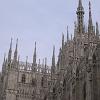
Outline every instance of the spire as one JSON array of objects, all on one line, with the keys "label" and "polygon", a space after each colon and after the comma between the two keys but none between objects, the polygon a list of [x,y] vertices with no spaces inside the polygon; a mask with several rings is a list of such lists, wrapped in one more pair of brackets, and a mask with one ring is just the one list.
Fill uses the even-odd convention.
[{"label": "spire", "polygon": [[2,71],[4,69],[6,61],[6,54],[4,54],[4,58],[2,67]]},{"label": "spire", "polygon": [[45,69],[47,66],[47,58],[45,58]]},{"label": "spire", "polygon": [[91,2],[89,0],[89,20],[91,23],[92,25],[92,19],[91,8]]},{"label": "spire", "polygon": [[52,61],[52,66],[55,66],[55,45],[53,48],[53,52]]},{"label": "spire", "polygon": [[4,75],[6,71],[6,62],[7,64],[6,59],[6,54],[4,54],[4,60],[2,66],[2,75]]},{"label": "spire", "polygon": [[68,25],[67,28],[67,42],[69,40],[69,36]]},{"label": "spire", "polygon": [[96,35],[99,39],[99,33],[98,22],[96,22]]},{"label": "spire", "polygon": [[62,50],[64,46],[64,34],[62,32]]},{"label": "spire", "polygon": [[32,72],[33,70],[35,73],[36,69],[36,64],[37,66],[36,61],[36,43],[35,41],[35,46],[33,58],[32,68]]},{"label": "spire", "polygon": [[42,67],[44,67],[44,58],[42,61]]},{"label": "spire", "polygon": [[27,70],[28,64],[28,56],[26,56],[26,63],[25,70]]},{"label": "spire", "polygon": [[45,58],[45,74],[47,71],[47,58]]},{"label": "spire", "polygon": [[71,35],[71,41],[73,38],[72,33]]},{"label": "spire", "polygon": [[18,66],[20,62],[20,54],[18,57]]},{"label": "spire", "polygon": [[78,27],[78,33],[83,33],[83,26],[84,22],[83,24],[84,20],[84,9],[82,5],[82,0],[79,0],[78,8],[77,9],[77,13],[76,11],[77,15]]},{"label": "spire", "polygon": [[79,5],[78,6],[81,10],[82,6],[82,0],[79,0]]},{"label": "spire", "polygon": [[36,66],[36,43],[35,41],[35,46],[33,58],[33,66]]},{"label": "spire", "polygon": [[85,34],[86,32],[86,26],[84,24],[84,30],[83,30]]},{"label": "spire", "polygon": [[79,0],[78,6],[77,10],[79,11],[79,10],[83,11],[84,10],[82,4],[82,0]]},{"label": "spire", "polygon": [[8,54],[8,64],[12,63],[11,62],[12,50],[12,37],[11,39],[10,48]]},{"label": "spire", "polygon": [[4,61],[3,61],[5,64],[6,60],[6,54],[4,54]]},{"label": "spire", "polygon": [[88,29],[89,33],[93,32],[93,24],[92,19],[91,6],[91,2],[89,0],[89,16]]},{"label": "spire", "polygon": [[51,73],[54,74],[55,72],[55,45],[53,48],[53,53],[52,60]]},{"label": "spire", "polygon": [[16,46],[14,54],[14,62],[17,62],[18,50],[18,37],[16,41]]},{"label": "spire", "polygon": [[41,63],[39,62],[41,62],[39,58],[38,66],[39,64],[39,67]]}]

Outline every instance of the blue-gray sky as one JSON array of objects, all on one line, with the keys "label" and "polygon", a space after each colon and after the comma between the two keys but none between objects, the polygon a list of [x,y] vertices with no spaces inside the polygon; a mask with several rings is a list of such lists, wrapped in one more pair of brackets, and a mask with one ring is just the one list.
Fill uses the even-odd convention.
[{"label": "blue-gray sky", "polygon": [[[42,60],[45,56],[46,57],[48,58],[48,62],[49,66],[51,64],[52,50],[54,44],[56,47],[56,57],[57,57],[59,49],[61,45],[61,36],[63,31],[65,35],[66,38],[66,30],[67,24],[69,27],[69,33],[72,34],[73,34],[74,27],[74,22],[76,19],[76,9],[78,4],[78,0],[0,0],[0,66],[2,65],[4,53],[7,55],[9,47],[9,45],[11,37],[13,38],[13,50],[15,49],[15,45],[17,37],[19,40],[19,46],[18,51],[20,56],[20,60],[25,61],[27,55],[28,57],[29,62],[32,62],[33,53],[34,47],[34,43],[36,40],[37,44],[37,58]],[[94,25],[96,21],[100,22],[100,1],[98,0],[90,0],[92,3],[92,11],[94,23]],[[85,11],[85,23],[87,23],[88,15],[88,4],[89,0],[84,0],[83,3]],[[1,66],[0,68],[1,70]]]}]

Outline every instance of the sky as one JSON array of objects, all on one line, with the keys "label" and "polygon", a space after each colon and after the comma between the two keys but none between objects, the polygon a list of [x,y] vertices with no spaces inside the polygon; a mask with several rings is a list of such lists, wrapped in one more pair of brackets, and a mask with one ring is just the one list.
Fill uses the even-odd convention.
[{"label": "sky", "polygon": [[[48,65],[51,65],[51,62],[53,45],[55,45],[56,51],[56,62],[57,60],[59,49],[61,46],[62,31],[65,35],[65,39],[68,37],[66,36],[67,24],[69,27],[69,34],[73,34],[74,26],[74,21],[78,20],[77,19],[76,15],[76,11],[78,4],[78,0],[0,0],[0,71],[2,66],[4,55],[6,52],[6,58],[8,53],[11,36],[13,39],[13,53],[15,49],[16,40],[18,37],[18,55],[20,55],[20,60],[22,61],[26,61],[26,56],[28,56],[28,61],[32,63],[32,59],[34,51],[34,46],[35,40],[37,43],[37,63],[39,58],[40,60],[41,58],[41,63],[44,58],[47,57],[48,61]],[[100,22],[100,0],[90,0],[92,4],[92,15],[94,24],[94,26],[96,21]],[[87,24],[88,18],[88,4],[89,0],[83,0],[83,4],[85,11],[85,24]]]}]

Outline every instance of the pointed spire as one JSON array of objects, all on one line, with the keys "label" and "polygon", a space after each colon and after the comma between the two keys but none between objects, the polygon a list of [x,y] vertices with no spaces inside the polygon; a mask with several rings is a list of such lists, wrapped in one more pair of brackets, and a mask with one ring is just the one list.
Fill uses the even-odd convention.
[{"label": "pointed spire", "polygon": [[92,32],[93,32],[93,24],[92,19],[91,6],[91,2],[89,0],[89,18],[88,29],[89,33]]},{"label": "pointed spire", "polygon": [[47,71],[47,58],[45,58],[45,74]]},{"label": "pointed spire", "polygon": [[68,25],[67,28],[67,43],[69,40],[69,34]]},{"label": "pointed spire", "polygon": [[45,58],[45,69],[47,66],[47,58]]},{"label": "pointed spire", "polygon": [[51,74],[54,74],[55,72],[55,46],[53,46],[53,50],[52,63],[51,70]]},{"label": "pointed spire", "polygon": [[82,0],[79,0],[79,4],[78,7],[81,8],[82,8]]},{"label": "pointed spire", "polygon": [[91,2],[89,0],[89,18],[92,24],[92,19],[91,8]]},{"label": "pointed spire", "polygon": [[11,37],[10,49],[11,51],[12,49],[12,41],[13,39]]},{"label": "pointed spire", "polygon": [[12,51],[12,37],[11,39],[10,48],[8,54],[8,63],[10,66],[11,61]]},{"label": "pointed spire", "polygon": [[62,32],[62,50],[64,46],[64,34]]},{"label": "pointed spire", "polygon": [[79,4],[77,9],[77,13],[76,11],[77,15],[78,26],[77,30],[78,28],[78,33],[83,33],[83,29],[84,19],[84,9],[82,5],[82,0],[79,0]]},{"label": "pointed spire", "polygon": [[98,37],[99,33],[98,22],[96,22],[96,34]]},{"label": "pointed spire", "polygon": [[18,66],[20,62],[20,54],[18,57]]},{"label": "pointed spire", "polygon": [[28,56],[26,56],[26,63],[25,70],[27,70],[28,64]]},{"label": "pointed spire", "polygon": [[55,46],[53,46],[53,51],[52,62],[52,66],[55,67]]},{"label": "pointed spire", "polygon": [[16,46],[14,54],[14,62],[17,63],[17,59],[18,53],[18,37],[16,41]]},{"label": "pointed spire", "polygon": [[4,60],[2,66],[2,75],[4,75],[6,71],[6,62],[7,64],[6,59],[6,54],[4,54]]},{"label": "pointed spire", "polygon": [[41,65],[41,62],[39,58],[38,67],[42,66]]},{"label": "pointed spire", "polygon": [[27,67],[28,60],[28,56],[26,56],[26,65]]},{"label": "pointed spire", "polygon": [[44,58],[42,61],[42,67],[44,67]]},{"label": "pointed spire", "polygon": [[71,41],[73,38],[72,33],[71,35]]},{"label": "pointed spire", "polygon": [[36,43],[35,41],[35,46],[33,58],[33,66],[36,66]]},{"label": "pointed spire", "polygon": [[39,58],[39,66],[41,62]]},{"label": "pointed spire", "polygon": [[96,36],[99,40],[99,33],[98,22],[96,22]]},{"label": "pointed spire", "polygon": [[4,58],[2,68],[2,70],[4,66],[5,68],[6,58],[6,54],[4,54]]},{"label": "pointed spire", "polygon": [[6,60],[6,53],[4,53],[4,63]]},{"label": "pointed spire", "polygon": [[6,57],[6,59],[5,63],[6,61],[6,65],[8,61]]}]

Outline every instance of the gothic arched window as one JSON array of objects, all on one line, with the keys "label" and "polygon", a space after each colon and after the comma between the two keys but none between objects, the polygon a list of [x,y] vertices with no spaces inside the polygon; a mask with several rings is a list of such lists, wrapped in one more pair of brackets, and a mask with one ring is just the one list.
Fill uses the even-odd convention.
[{"label": "gothic arched window", "polygon": [[22,83],[25,83],[26,82],[26,78],[25,74],[22,74]]}]

